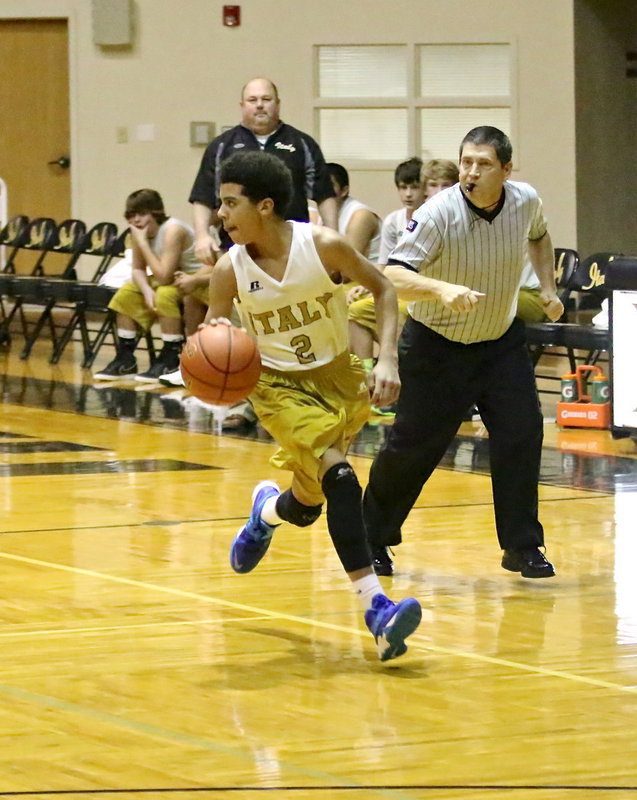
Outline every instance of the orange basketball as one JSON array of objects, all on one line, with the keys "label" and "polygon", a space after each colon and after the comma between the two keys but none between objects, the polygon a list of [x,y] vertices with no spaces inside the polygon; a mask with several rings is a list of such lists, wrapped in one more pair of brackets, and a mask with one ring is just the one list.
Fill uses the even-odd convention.
[{"label": "orange basketball", "polygon": [[231,405],[245,399],[255,387],[261,371],[261,360],[255,341],[245,330],[232,326],[219,324],[205,326],[188,338],[181,353],[180,364],[182,376],[189,391],[200,400],[215,405]]}]

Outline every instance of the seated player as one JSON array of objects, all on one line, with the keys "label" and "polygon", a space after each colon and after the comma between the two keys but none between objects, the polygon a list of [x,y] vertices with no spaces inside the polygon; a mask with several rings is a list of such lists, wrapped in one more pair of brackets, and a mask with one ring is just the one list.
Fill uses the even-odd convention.
[{"label": "seated player", "polygon": [[[195,258],[193,230],[186,223],[166,215],[162,198],[156,190],[142,189],[134,192],[127,198],[125,216],[130,226],[133,256],[132,279],[119,288],[108,307],[117,314],[117,349],[115,359],[93,377],[99,380],[116,380],[133,374],[139,382],[156,382],[160,376],[178,369],[180,351],[184,340],[181,305],[183,296],[174,279],[178,272],[193,277],[202,267]],[[155,321],[159,323],[163,345],[159,354],[146,372],[139,374],[135,352],[140,330],[147,333]],[[203,318],[208,297],[207,279],[191,290],[193,301],[200,304]]]},{"label": "seated player", "polygon": [[379,216],[366,205],[350,195],[350,183],[348,171],[340,164],[333,162],[326,164],[335,194],[338,216],[338,230],[356,250],[373,263],[378,263],[381,234],[381,221]]},{"label": "seated player", "polygon": [[[264,480],[254,488],[250,517],[231,544],[231,567],[240,574],[252,571],[267,552],[276,527],[284,521],[302,527],[310,526],[320,515],[324,501],[327,506],[327,525],[334,547],[360,601],[366,623],[376,641],[381,661],[397,658],[407,650],[405,639],[419,626],[422,608],[414,597],[395,603],[385,596],[373,568],[361,511],[362,489],[347,458],[348,444],[368,419],[370,398],[377,403],[393,402],[399,390],[396,347],[396,296],[391,284],[336,231],[306,223],[285,221],[285,211],[292,192],[291,175],[279,158],[262,151],[237,152],[221,164],[219,217],[235,245],[220,258],[211,275],[209,321],[213,324],[227,324],[236,297],[243,325],[256,337],[264,366],[258,383],[250,398],[260,422],[280,446],[271,463],[292,472],[292,486],[282,493],[275,482]],[[347,350],[347,312],[342,277],[359,282],[373,293],[378,313],[379,356],[368,382],[360,361]]]}]

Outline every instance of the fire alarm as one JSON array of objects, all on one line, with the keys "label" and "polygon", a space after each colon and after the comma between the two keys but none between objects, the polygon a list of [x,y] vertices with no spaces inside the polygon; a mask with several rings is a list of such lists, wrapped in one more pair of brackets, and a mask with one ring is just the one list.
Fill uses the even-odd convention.
[{"label": "fire alarm", "polygon": [[240,25],[241,17],[241,7],[238,5],[223,5],[223,22],[224,26],[235,27]]}]

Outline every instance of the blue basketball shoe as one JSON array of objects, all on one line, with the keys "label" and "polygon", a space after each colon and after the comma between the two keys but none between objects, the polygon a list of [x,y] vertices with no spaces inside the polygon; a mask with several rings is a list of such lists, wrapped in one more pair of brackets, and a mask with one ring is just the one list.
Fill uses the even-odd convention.
[{"label": "blue basketball shoe", "polygon": [[234,571],[238,573],[246,573],[253,570],[266,553],[276,526],[268,524],[262,520],[260,515],[264,504],[268,498],[280,495],[280,490],[276,483],[269,481],[263,481],[255,486],[252,496],[252,509],[247,523],[239,530],[232,543],[230,553],[230,562]]},{"label": "blue basketball shoe", "polygon": [[417,629],[422,617],[422,610],[418,601],[413,598],[408,598],[396,603],[392,602],[389,598],[382,594],[376,594],[372,600],[372,608],[365,612],[365,621],[369,629],[375,638],[379,655],[381,661],[391,660],[404,654],[408,649],[404,640]]}]

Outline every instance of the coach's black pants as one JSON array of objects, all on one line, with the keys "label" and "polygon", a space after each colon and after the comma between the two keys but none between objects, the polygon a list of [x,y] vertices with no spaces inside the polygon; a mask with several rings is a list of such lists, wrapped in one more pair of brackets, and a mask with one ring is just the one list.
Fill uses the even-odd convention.
[{"label": "coach's black pants", "polygon": [[521,549],[543,544],[543,531],[538,519],[538,485],[543,429],[543,423],[532,366],[527,352],[523,322],[516,319],[510,329],[498,340],[466,345],[452,342],[410,318],[404,328],[399,347],[401,391],[396,418],[386,441],[373,463],[364,500],[364,517],[371,547],[400,544],[401,527],[425,483],[442,458],[468,409],[475,404],[488,431],[491,474],[497,536],[502,549]]}]

